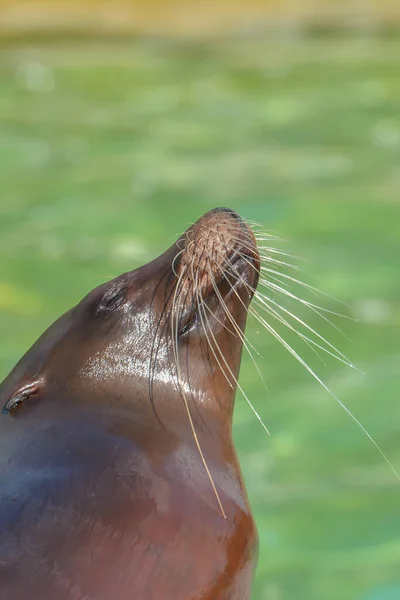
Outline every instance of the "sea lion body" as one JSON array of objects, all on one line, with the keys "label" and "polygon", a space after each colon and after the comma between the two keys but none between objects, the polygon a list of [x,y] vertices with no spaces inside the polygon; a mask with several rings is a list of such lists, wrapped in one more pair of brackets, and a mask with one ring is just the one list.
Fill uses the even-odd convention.
[{"label": "sea lion body", "polygon": [[258,275],[258,255],[250,230],[233,211],[219,209],[204,216],[174,246],[156,260],[93,290],[86,298],[52,325],[17,365],[0,387],[0,401],[5,407],[0,418],[0,600],[248,600],[257,556],[257,536],[231,435],[232,416],[247,310]]}]

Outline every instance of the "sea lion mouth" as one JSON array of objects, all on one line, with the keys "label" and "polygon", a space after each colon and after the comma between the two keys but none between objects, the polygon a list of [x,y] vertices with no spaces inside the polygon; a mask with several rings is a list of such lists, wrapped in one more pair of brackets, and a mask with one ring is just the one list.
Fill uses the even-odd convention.
[{"label": "sea lion mouth", "polygon": [[260,271],[260,259],[254,234],[250,228],[234,210],[220,208],[209,212],[197,221],[182,237],[177,244],[180,249],[174,260],[173,268],[177,277],[174,307],[179,314],[177,321],[177,328],[179,335],[187,335],[198,323],[207,321],[219,311],[223,320],[230,319],[232,311],[231,303],[240,304],[246,312],[256,289]]}]

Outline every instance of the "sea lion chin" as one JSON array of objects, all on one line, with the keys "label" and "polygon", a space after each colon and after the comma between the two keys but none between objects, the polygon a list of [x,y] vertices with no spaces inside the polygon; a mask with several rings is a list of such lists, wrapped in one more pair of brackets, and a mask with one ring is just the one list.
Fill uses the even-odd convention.
[{"label": "sea lion chin", "polygon": [[248,600],[257,556],[257,536],[232,439],[232,419],[247,313],[259,276],[259,255],[252,231],[233,210],[216,209],[203,216],[167,251],[149,264],[120,276],[90,292],[79,304],[58,319],[35,343],[0,386],[0,403],[4,406],[0,421],[0,600],[192,600]]}]

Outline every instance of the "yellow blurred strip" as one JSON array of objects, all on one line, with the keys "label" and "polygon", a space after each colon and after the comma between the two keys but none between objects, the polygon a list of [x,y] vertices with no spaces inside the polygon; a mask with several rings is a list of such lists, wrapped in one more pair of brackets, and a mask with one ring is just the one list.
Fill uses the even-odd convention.
[{"label": "yellow blurred strip", "polygon": [[29,0],[0,0],[0,30],[6,31],[75,29],[83,29],[96,32],[123,31],[153,34],[166,34],[196,36],[211,35],[244,30],[265,24],[278,26],[323,24],[340,25],[351,23],[369,26],[376,24],[391,24],[395,21],[400,22],[400,0],[369,0],[363,3],[358,0],[205,0],[198,2],[187,0],[84,0]]}]

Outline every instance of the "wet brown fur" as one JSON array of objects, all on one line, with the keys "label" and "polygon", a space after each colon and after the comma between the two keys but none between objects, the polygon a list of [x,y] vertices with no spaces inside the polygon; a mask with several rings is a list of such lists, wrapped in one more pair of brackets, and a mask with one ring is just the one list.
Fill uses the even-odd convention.
[{"label": "wet brown fur", "polygon": [[237,214],[224,208],[207,213],[158,259],[97,288],[49,328],[0,386],[0,401],[5,408],[0,418],[0,600],[9,600],[155,600],[248,600],[257,556],[257,536],[232,439],[232,418],[248,308],[258,281],[259,257],[253,233]]}]

